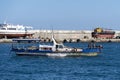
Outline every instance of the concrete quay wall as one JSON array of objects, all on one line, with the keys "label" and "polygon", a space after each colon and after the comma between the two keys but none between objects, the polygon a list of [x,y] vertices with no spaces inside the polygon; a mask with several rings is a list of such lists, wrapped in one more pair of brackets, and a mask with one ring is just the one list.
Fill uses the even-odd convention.
[{"label": "concrete quay wall", "polygon": [[[79,39],[85,39],[83,38],[91,39],[92,38],[91,35],[91,31],[80,31],[70,30],[72,31],[68,30],[55,30],[53,31],[55,39],[60,40],[58,41],[62,41],[66,39],[67,40],[74,40],[72,41]],[[35,38],[47,39],[51,39],[52,35],[52,31],[50,30],[38,30],[34,32],[36,33],[32,36]]]},{"label": "concrete quay wall", "polygon": [[[57,41],[62,41],[67,40],[69,42],[75,42],[79,41],[86,42],[92,41],[101,42],[106,42],[110,41],[115,42],[120,42],[120,39],[114,39],[116,38],[112,39],[96,39],[92,38],[91,33],[93,31],[87,30],[53,30],[54,36]],[[52,38],[51,33],[52,35],[52,30],[34,30],[35,35],[34,33],[33,37],[36,38],[40,38],[41,40],[50,41],[51,41],[51,36]],[[120,36],[120,31],[116,31],[116,33],[114,37],[119,36]]]}]

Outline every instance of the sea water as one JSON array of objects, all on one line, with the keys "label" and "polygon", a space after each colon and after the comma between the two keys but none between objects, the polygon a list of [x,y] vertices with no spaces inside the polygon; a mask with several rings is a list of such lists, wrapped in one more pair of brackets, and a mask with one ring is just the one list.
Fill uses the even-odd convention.
[{"label": "sea water", "polygon": [[[18,56],[11,52],[10,51],[11,47],[11,43],[0,43],[0,80],[120,80],[120,43],[115,42],[117,43],[110,42],[112,43],[97,43],[103,45],[103,49],[101,54],[99,56],[93,57],[42,57],[24,56]],[[65,43],[66,46],[74,47],[78,47],[85,48],[87,45],[87,43]]]}]

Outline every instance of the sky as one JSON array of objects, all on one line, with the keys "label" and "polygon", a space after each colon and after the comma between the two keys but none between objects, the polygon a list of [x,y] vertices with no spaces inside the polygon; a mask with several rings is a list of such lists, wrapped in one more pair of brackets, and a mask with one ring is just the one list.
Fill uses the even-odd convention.
[{"label": "sky", "polygon": [[5,20],[7,23],[16,24],[20,24],[24,25],[31,26],[35,29],[50,29],[52,28],[58,30],[91,30],[97,27],[107,28],[109,29],[120,30],[120,0],[0,0],[0,23],[3,23]]}]

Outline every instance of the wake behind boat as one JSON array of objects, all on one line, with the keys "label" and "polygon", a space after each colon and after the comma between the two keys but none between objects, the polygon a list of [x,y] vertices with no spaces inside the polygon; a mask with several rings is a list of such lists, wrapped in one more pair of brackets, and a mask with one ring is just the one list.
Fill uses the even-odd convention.
[{"label": "wake behind boat", "polygon": [[81,48],[75,48],[64,46],[63,43],[59,43],[55,40],[53,36],[52,37],[53,44],[51,45],[43,45],[41,44],[40,39],[13,39],[12,50],[13,51],[18,55],[31,56],[46,56],[59,57],[63,57],[68,56],[69,58],[69,56],[73,57],[80,56],[97,56],[101,51],[102,46],[98,45],[100,46],[96,46],[95,44],[88,44],[90,45],[86,48],[85,49]]}]

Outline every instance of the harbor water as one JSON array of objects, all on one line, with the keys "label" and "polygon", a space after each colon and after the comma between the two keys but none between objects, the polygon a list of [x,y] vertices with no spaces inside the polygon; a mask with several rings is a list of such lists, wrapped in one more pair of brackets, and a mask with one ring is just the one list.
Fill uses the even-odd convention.
[{"label": "harbor water", "polygon": [[[16,56],[14,53],[10,52],[11,47],[11,43],[0,43],[0,80],[120,80],[120,43],[114,42],[116,43],[113,42],[109,43],[99,43],[97,44],[102,44],[104,48],[103,49],[101,54],[95,57],[41,57],[35,56],[37,57],[29,56]],[[86,47],[88,43],[65,43],[66,46],[75,47],[80,47],[84,48]]]}]

